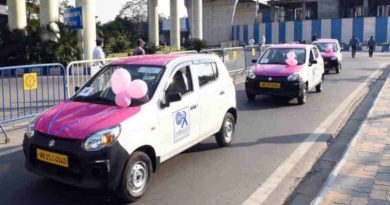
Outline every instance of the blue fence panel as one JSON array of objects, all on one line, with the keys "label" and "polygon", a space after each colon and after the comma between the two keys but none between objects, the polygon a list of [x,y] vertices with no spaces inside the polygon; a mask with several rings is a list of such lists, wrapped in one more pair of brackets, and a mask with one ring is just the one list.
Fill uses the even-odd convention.
[{"label": "blue fence panel", "polygon": [[266,33],[265,31],[266,44],[271,44],[272,42],[272,23],[266,23]]},{"label": "blue fence panel", "polygon": [[353,35],[357,35],[356,36],[362,43],[364,36],[364,18],[357,18],[353,19]]},{"label": "blue fence panel", "polygon": [[315,33],[319,39],[320,37],[321,39],[322,26],[321,28],[322,23],[321,25],[321,20],[312,20],[312,35],[313,37]]},{"label": "blue fence panel", "polygon": [[286,42],[286,23],[284,22],[280,22],[279,25],[279,42],[282,43]]},{"label": "blue fence panel", "polygon": [[259,26],[260,28],[259,24],[255,23],[257,24],[254,24],[253,29],[253,35],[255,42],[255,44],[259,44],[260,33]]},{"label": "blue fence panel", "polygon": [[[9,67],[0,67],[0,97],[1,101],[0,120],[0,128],[2,123],[6,123],[31,117],[54,105],[58,104],[62,101],[67,98],[67,91],[66,72],[64,67],[59,64],[42,64],[40,65],[33,65]],[[7,137],[6,133],[2,130],[6,136]]]},{"label": "blue fence panel", "polygon": [[382,16],[384,17],[377,17],[376,20],[376,29],[375,33],[376,33],[375,37],[377,42],[386,42],[389,40],[387,39],[388,33],[388,17],[386,16]]},{"label": "blue fence panel", "polygon": [[338,39],[340,43],[341,42],[342,34],[342,20],[340,19],[332,19],[331,24],[331,38],[336,39]]},{"label": "blue fence panel", "polygon": [[240,25],[237,25],[236,28],[236,33],[235,31],[236,39],[234,40],[240,41]]},{"label": "blue fence panel", "polygon": [[243,25],[243,40],[247,45],[249,42],[249,38],[248,29],[249,31],[248,25]]},{"label": "blue fence panel", "polygon": [[295,21],[294,24],[294,41],[299,42],[303,41],[302,40],[302,35],[303,25],[302,21]]}]

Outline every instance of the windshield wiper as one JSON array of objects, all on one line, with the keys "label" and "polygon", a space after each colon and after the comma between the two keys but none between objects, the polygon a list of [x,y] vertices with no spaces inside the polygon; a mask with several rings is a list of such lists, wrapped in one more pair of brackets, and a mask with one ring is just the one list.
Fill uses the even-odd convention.
[{"label": "windshield wiper", "polygon": [[113,101],[109,99],[98,96],[85,96],[87,97],[82,96],[78,96],[74,98],[75,101],[90,102],[95,102],[107,104],[107,103],[110,104],[114,104],[114,101]]}]

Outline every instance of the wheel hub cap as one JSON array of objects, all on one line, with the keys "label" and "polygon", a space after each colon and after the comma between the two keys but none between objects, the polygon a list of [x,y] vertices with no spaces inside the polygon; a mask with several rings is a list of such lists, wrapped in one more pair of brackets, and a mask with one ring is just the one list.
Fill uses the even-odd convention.
[{"label": "wheel hub cap", "polygon": [[233,132],[234,131],[233,122],[231,120],[227,120],[225,123],[224,127],[225,137],[226,142],[230,142],[232,138]]},{"label": "wheel hub cap", "polygon": [[146,184],[148,180],[148,170],[147,166],[144,162],[140,161],[136,163],[135,163],[129,174],[128,181],[128,190],[134,193],[138,193],[142,191]]}]

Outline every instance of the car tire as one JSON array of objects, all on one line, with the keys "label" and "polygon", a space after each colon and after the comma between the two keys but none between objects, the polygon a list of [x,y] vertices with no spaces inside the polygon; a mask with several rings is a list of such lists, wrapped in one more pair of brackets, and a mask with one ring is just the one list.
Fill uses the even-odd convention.
[{"label": "car tire", "polygon": [[305,104],[307,99],[308,87],[309,86],[305,85],[304,88],[303,88],[300,96],[298,96],[298,104],[301,105]]},{"label": "car tire", "polygon": [[324,78],[323,76],[320,82],[316,87],[316,92],[318,93],[322,92],[323,88],[323,84]]},{"label": "car tire", "polygon": [[215,136],[217,144],[221,147],[225,147],[231,145],[233,141],[235,128],[235,120],[234,116],[230,113],[227,113],[224,118],[223,123],[219,132]]},{"label": "car tire", "polygon": [[246,92],[247,98],[249,102],[251,102],[255,101],[256,95],[248,92]]},{"label": "car tire", "polygon": [[134,202],[141,198],[147,190],[149,185],[153,170],[152,166],[152,162],[149,156],[143,152],[136,151],[129,158],[127,164],[124,169],[121,179],[121,183],[117,193],[122,200],[127,203]]},{"label": "car tire", "polygon": [[336,69],[336,73],[339,74],[341,69],[341,64],[339,64]]}]

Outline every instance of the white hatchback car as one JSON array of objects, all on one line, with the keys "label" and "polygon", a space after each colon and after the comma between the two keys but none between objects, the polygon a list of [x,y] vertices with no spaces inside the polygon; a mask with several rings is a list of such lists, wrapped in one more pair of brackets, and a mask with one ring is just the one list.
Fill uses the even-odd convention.
[{"label": "white hatchback car", "polygon": [[[259,59],[252,61],[257,64],[252,67],[246,79],[246,83],[245,84],[247,97],[249,101],[254,101],[257,95],[265,95],[289,97],[293,97],[298,99],[298,104],[305,104],[307,99],[307,94],[309,90],[314,89],[319,93],[323,90],[324,72],[324,62],[317,47],[313,45],[293,44],[283,44],[281,45],[273,45],[266,50]],[[293,61],[296,61],[294,65],[289,65],[287,64],[289,53],[294,58]]]},{"label": "white hatchback car", "polygon": [[[209,137],[215,135],[217,143],[221,146],[226,146],[232,143],[237,118],[235,86],[225,66],[217,56],[209,55],[156,55],[132,57],[116,61],[104,67],[91,79],[70,99],[36,117],[30,122],[23,144],[26,160],[25,164],[27,169],[35,173],[64,183],[87,188],[105,188],[109,190],[116,190],[120,197],[126,201],[134,201],[141,197],[147,190],[152,173],[157,170],[161,163],[191,147]],[[148,88],[148,94],[142,99],[133,101],[131,105],[123,108],[116,106],[114,93],[112,88],[111,76],[116,69],[126,69],[133,78],[145,81]]]},{"label": "white hatchback car", "polygon": [[342,66],[343,58],[342,49],[337,39],[320,39],[314,42],[313,41],[313,45],[316,45],[320,51],[322,56],[324,60],[325,72],[329,74],[329,71],[333,69],[336,73],[340,73]]}]

